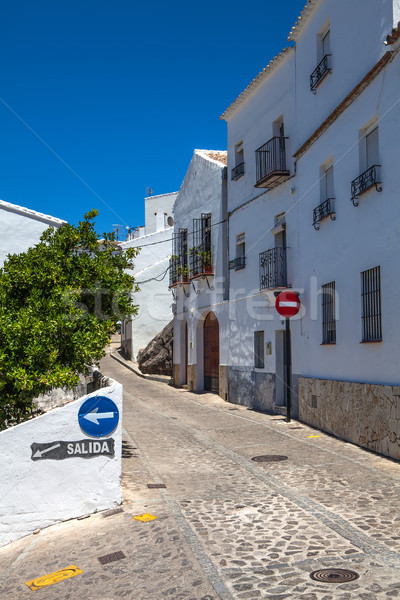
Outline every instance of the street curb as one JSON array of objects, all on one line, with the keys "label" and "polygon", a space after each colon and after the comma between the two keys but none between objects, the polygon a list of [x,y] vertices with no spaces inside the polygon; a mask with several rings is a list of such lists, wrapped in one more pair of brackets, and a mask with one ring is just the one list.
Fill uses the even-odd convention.
[{"label": "street curb", "polygon": [[147,379],[146,375],[145,375],[138,370],[136,369],[132,366],[126,361],[117,355],[110,351],[110,356],[119,363],[137,375],[142,378]]},{"label": "street curb", "polygon": [[115,360],[128,369],[140,377],[145,379],[149,381],[158,381],[166,384],[171,386],[170,382],[165,381],[156,375],[150,375],[141,373],[139,370],[130,364],[118,355],[110,351],[110,356]]}]

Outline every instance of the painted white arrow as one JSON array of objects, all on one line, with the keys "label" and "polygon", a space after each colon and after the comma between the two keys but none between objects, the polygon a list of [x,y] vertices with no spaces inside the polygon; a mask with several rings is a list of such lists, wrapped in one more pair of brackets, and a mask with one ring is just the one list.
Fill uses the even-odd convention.
[{"label": "painted white arrow", "polygon": [[43,454],[47,453],[56,448],[60,447],[61,444],[59,443],[43,450],[37,450],[35,454],[31,457],[34,458],[41,458]]},{"label": "painted white arrow", "polygon": [[98,409],[97,407],[95,410],[83,416],[83,418],[84,418],[97,425],[99,424],[99,419],[103,419],[112,418],[114,417],[114,412],[97,413]]}]

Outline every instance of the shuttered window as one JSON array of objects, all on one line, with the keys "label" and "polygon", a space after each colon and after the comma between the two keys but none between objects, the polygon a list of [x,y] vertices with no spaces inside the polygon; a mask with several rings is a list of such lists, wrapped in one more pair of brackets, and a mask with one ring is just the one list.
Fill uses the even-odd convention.
[{"label": "shuttered window", "polygon": [[328,30],[325,34],[322,39],[322,48],[323,56],[330,54],[330,30]]},{"label": "shuttered window", "polygon": [[330,166],[325,172],[325,196],[324,200],[325,200],[329,198],[334,198],[333,176],[333,166]]},{"label": "shuttered window", "polygon": [[255,368],[264,368],[264,331],[258,331],[254,333],[254,364]]},{"label": "shuttered window", "polygon": [[379,140],[378,127],[374,128],[366,137],[366,159],[367,163],[366,168],[368,169],[375,165],[379,165]]}]

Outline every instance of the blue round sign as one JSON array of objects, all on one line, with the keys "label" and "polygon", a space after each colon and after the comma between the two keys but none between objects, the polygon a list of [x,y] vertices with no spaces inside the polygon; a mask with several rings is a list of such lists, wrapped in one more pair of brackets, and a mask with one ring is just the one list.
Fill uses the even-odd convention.
[{"label": "blue round sign", "polygon": [[78,413],[78,419],[81,429],[88,435],[96,437],[100,437],[108,435],[114,431],[117,426],[119,419],[119,413],[117,405],[110,398],[103,396],[96,396],[88,399],[82,403]]}]

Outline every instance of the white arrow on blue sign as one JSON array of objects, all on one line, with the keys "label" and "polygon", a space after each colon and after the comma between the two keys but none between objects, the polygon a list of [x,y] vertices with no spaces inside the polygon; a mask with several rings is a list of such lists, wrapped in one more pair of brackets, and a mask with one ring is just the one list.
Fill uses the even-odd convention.
[{"label": "white arrow on blue sign", "polygon": [[100,437],[108,435],[116,429],[119,419],[119,413],[117,405],[110,398],[103,396],[97,396],[90,398],[83,402],[78,413],[78,419],[81,429],[88,435],[96,437]]}]

